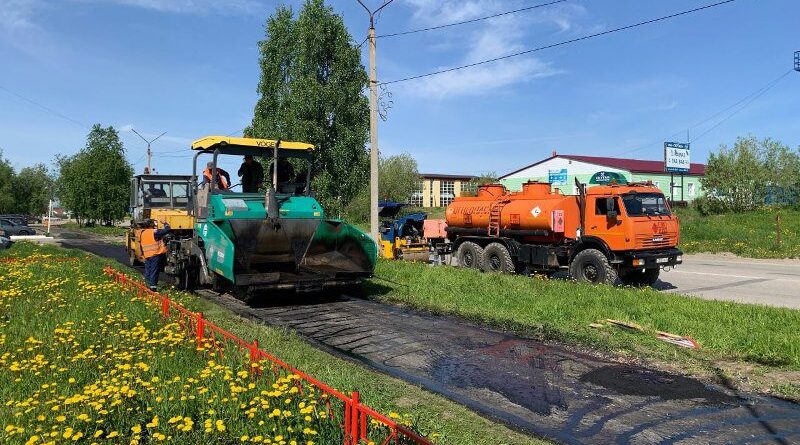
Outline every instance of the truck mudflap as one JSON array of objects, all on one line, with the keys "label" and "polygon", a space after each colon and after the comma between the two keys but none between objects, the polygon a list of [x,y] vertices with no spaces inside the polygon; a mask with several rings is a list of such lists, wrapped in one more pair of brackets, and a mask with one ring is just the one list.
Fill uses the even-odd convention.
[{"label": "truck mudflap", "polygon": [[617,254],[615,263],[630,267],[639,268],[652,269],[667,266],[673,267],[682,264],[682,260],[683,252],[675,247],[669,249],[642,251],[629,251]]}]

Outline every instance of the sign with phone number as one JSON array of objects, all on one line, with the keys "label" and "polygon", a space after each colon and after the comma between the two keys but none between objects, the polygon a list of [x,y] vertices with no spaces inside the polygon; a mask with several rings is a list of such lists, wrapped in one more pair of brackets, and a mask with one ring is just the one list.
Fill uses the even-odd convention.
[{"label": "sign with phone number", "polygon": [[688,143],[666,142],[664,144],[665,172],[688,173],[690,169],[690,147]]}]

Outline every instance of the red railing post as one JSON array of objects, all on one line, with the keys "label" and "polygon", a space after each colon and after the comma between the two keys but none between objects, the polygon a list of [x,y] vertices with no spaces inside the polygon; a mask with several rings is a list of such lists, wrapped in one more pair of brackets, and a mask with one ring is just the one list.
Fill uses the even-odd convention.
[{"label": "red railing post", "polygon": [[344,408],[344,420],[343,424],[344,428],[344,445],[352,445],[351,438],[351,424],[350,420],[351,416],[351,409],[353,405],[352,401],[345,401]]},{"label": "red railing post", "polygon": [[259,346],[258,341],[257,339],[253,341],[253,342],[249,347],[250,368],[247,372],[252,372],[254,368],[253,368],[252,364],[256,363],[258,360],[258,354]]},{"label": "red railing post", "polygon": [[203,345],[204,338],[205,332],[205,321],[203,317],[203,312],[199,312],[195,314],[197,318],[196,325],[196,339],[198,347]]},{"label": "red railing post", "polygon": [[164,318],[168,318],[169,316],[169,301],[166,295],[161,295],[162,313],[162,314]]},{"label": "red railing post", "polygon": [[360,415],[359,402],[359,392],[352,392],[352,412],[350,417],[351,423],[351,427],[350,431],[352,440],[352,445],[357,445],[358,442],[361,435],[359,433],[359,419]]},{"label": "red railing post", "polygon": [[367,413],[362,411],[361,414],[360,419],[361,423],[360,432],[360,439],[367,441]]}]

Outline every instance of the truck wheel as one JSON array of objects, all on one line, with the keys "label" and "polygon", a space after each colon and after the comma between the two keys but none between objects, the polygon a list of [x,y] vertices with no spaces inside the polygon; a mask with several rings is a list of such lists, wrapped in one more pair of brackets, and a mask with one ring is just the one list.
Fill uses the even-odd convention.
[{"label": "truck wheel", "polygon": [[482,270],[486,272],[515,273],[515,265],[507,248],[503,245],[499,243],[493,242],[484,248],[482,258]]},{"label": "truck wheel", "polygon": [[660,273],[660,268],[653,268],[655,269],[634,270],[620,277],[624,284],[637,287],[653,286],[658,280]]},{"label": "truck wheel", "polygon": [[607,284],[611,285],[616,284],[618,277],[616,271],[612,268],[605,255],[597,249],[587,249],[578,253],[573,259],[569,267],[570,276],[577,281],[588,282],[594,284]]},{"label": "truck wheel", "polygon": [[456,252],[456,256],[459,266],[465,267],[467,268],[482,269],[482,261],[483,249],[476,243],[467,241],[461,244]]}]

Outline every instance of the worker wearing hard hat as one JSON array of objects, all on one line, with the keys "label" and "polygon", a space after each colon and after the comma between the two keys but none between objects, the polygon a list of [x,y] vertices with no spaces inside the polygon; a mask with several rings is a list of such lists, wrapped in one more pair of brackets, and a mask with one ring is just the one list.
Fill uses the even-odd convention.
[{"label": "worker wearing hard hat", "polygon": [[146,224],[145,228],[141,233],[140,243],[145,261],[145,278],[150,290],[156,291],[159,275],[166,262],[167,248],[163,238],[170,232],[170,227],[166,222],[162,222],[162,228],[158,229],[155,220],[150,219]]}]

